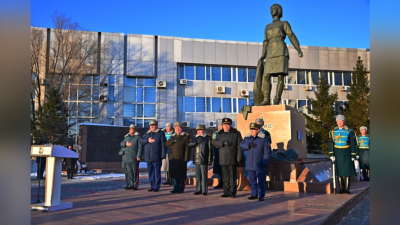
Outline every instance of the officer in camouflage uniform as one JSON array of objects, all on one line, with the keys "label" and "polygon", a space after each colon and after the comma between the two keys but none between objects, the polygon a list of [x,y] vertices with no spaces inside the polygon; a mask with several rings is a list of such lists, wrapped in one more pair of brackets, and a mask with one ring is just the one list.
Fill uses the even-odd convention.
[{"label": "officer in camouflage uniform", "polygon": [[345,117],[342,115],[337,115],[336,120],[338,126],[329,132],[329,151],[330,157],[333,163],[335,163],[336,173],[338,177],[339,194],[346,193],[350,194],[350,176],[356,176],[356,173],[354,165],[354,161],[356,157],[357,153],[357,149],[356,138],[353,130],[349,129],[345,124]]},{"label": "officer in camouflage uniform", "polygon": [[367,131],[367,127],[363,126],[361,127],[360,128],[360,132],[361,134],[357,137],[358,143],[358,150],[360,161],[360,166],[362,170],[364,180],[363,178],[362,181],[369,181],[369,169],[370,169],[369,165],[366,165],[364,161],[364,153],[368,151],[369,154],[370,146],[370,138],[368,134],[366,133]]}]

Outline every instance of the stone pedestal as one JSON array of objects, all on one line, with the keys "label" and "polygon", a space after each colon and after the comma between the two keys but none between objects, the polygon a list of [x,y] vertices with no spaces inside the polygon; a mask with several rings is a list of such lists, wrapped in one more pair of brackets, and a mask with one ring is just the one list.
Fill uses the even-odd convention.
[{"label": "stone pedestal", "polygon": [[[241,133],[243,137],[250,132],[249,124],[254,122],[258,118],[263,118],[264,122],[264,129],[270,131],[272,142],[271,148],[273,149],[286,150],[292,148],[296,150],[301,158],[305,158],[307,154],[306,141],[305,117],[294,108],[286,105],[271,105],[269,106],[258,106],[246,107],[249,111],[237,115],[237,128]],[[247,119],[246,117],[247,112]]]}]

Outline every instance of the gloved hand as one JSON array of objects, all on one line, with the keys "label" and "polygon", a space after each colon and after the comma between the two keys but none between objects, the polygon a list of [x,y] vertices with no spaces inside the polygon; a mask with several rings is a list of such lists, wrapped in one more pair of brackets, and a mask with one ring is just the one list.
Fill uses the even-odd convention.
[{"label": "gloved hand", "polygon": [[208,166],[211,166],[212,164],[212,162],[210,162],[209,161]]},{"label": "gloved hand", "polygon": [[330,158],[332,162],[335,162],[335,156],[331,156]]},{"label": "gloved hand", "polygon": [[250,143],[249,146],[251,148],[256,148],[257,146],[258,145],[254,143]]},{"label": "gloved hand", "polygon": [[222,148],[223,147],[228,146],[228,142],[226,140],[225,142],[224,140]]},{"label": "gloved hand", "polygon": [[356,155],[356,159],[358,160],[359,159],[359,155]]},{"label": "gloved hand", "polygon": [[197,144],[199,144],[203,142],[203,138],[197,138]]},{"label": "gloved hand", "polygon": [[353,161],[356,159],[352,158],[350,159]]}]

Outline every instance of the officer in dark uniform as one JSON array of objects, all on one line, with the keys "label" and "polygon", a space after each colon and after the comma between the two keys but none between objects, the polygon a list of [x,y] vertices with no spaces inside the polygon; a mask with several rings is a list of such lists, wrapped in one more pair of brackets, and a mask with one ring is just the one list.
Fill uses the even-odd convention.
[{"label": "officer in dark uniform", "polygon": [[260,132],[264,133],[269,140],[270,144],[272,143],[272,139],[270,134],[269,131],[264,129],[264,122],[262,118],[257,118],[255,121],[255,123],[259,125],[260,127]]},{"label": "officer in dark uniform", "polygon": [[339,194],[346,193],[350,194],[350,176],[356,176],[356,173],[354,163],[357,153],[357,149],[356,138],[353,130],[349,129],[345,124],[345,117],[342,115],[338,115],[336,118],[337,125],[334,129],[329,132],[329,151],[330,157],[333,163],[335,163],[336,175],[338,176]]},{"label": "officer in dark uniform", "polygon": [[[220,164],[219,161],[219,148],[213,146],[214,150],[214,156],[213,169],[213,173],[218,175],[218,185],[213,188],[219,189],[222,189],[223,187],[222,169]],[[223,120],[219,119],[217,121],[218,130],[212,134],[212,139],[214,139],[217,137],[217,133],[221,130],[222,130],[222,121]]]},{"label": "officer in dark uniform", "polygon": [[[75,171],[77,163],[76,158],[65,158],[64,161],[65,169],[67,169],[67,179],[73,179],[73,175]],[[74,149],[72,144],[70,144],[69,146],[68,144],[68,149],[75,152],[77,151]]]},{"label": "officer in dark uniform", "polygon": [[366,165],[364,161],[364,153],[368,151],[369,154],[370,146],[370,136],[366,133],[367,131],[367,127],[363,126],[361,127],[360,128],[360,132],[361,134],[357,137],[358,143],[358,149],[360,164],[362,171],[364,180],[363,178],[362,181],[369,181],[369,174],[370,176],[369,169],[370,169],[369,165]]}]

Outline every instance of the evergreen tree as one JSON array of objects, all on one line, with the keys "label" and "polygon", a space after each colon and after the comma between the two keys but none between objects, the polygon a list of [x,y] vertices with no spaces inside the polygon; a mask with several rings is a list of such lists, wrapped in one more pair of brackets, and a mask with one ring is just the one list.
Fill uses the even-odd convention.
[{"label": "evergreen tree", "polygon": [[[42,105],[41,109],[36,112],[35,122],[31,123],[31,127],[32,135],[36,143],[36,144],[41,141],[48,143],[52,142],[67,132],[64,129],[63,122],[63,118],[59,93],[57,89],[51,88],[48,93],[48,98],[46,98],[46,102]],[[66,144],[64,138],[56,141],[52,144]]]},{"label": "evergreen tree", "polygon": [[329,132],[335,124],[335,114],[333,106],[338,97],[337,93],[331,95],[329,92],[331,85],[329,85],[327,80],[322,76],[319,78],[319,82],[316,88],[315,94],[316,98],[312,99],[308,97],[307,98],[310,104],[307,108],[312,115],[303,114],[306,118],[307,137],[307,141],[308,151],[310,152],[314,150],[322,150],[323,153],[328,154],[329,146]]},{"label": "evergreen tree", "polygon": [[357,63],[354,69],[352,77],[352,82],[350,85],[350,91],[347,95],[348,103],[344,110],[344,114],[346,118],[346,125],[351,129],[355,130],[359,135],[359,132],[357,132],[361,126],[367,126],[369,129],[370,117],[370,84],[366,70],[363,64],[363,60],[359,56],[357,62]]}]

